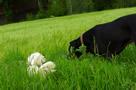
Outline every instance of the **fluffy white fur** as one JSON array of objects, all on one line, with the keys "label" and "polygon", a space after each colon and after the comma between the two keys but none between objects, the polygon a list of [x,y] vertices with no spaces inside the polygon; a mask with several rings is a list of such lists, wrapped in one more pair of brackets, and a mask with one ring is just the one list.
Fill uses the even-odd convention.
[{"label": "fluffy white fur", "polygon": [[32,66],[35,65],[36,66],[40,66],[46,62],[46,60],[44,56],[37,52],[32,54],[28,57],[28,64]]},{"label": "fluffy white fur", "polygon": [[27,72],[28,71],[30,75],[38,73],[39,69],[38,66],[30,66],[27,68]]},{"label": "fluffy white fur", "polygon": [[57,66],[52,62],[50,61],[44,64],[40,67],[40,70],[47,72],[53,72],[57,71],[53,69]]},{"label": "fluffy white fur", "polygon": [[47,73],[53,72],[57,71],[53,69],[57,66],[51,61],[47,62],[46,63],[46,58],[42,55],[39,53],[38,52],[31,54],[28,58],[28,62],[26,63],[30,66],[27,68],[27,72],[28,71],[30,75],[33,74],[37,74],[39,72],[40,73],[45,77],[46,72]]}]

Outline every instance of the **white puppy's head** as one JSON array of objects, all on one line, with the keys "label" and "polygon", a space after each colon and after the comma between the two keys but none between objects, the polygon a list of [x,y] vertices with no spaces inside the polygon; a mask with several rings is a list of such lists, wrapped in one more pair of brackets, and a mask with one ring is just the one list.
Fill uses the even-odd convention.
[{"label": "white puppy's head", "polygon": [[35,65],[39,67],[46,62],[46,58],[42,55],[39,53],[38,52],[31,54],[28,58],[28,64],[32,66]]}]

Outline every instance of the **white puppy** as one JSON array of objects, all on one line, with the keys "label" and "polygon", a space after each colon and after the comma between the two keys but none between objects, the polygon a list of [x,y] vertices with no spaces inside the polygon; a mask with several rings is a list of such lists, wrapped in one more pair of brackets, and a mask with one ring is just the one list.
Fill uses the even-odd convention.
[{"label": "white puppy", "polygon": [[32,54],[28,57],[28,62],[26,63],[30,66],[27,68],[27,72],[28,71],[30,75],[35,74],[37,74],[39,72],[40,73],[45,77],[46,72],[47,73],[53,72],[57,71],[53,69],[57,66],[52,62],[50,61],[45,63],[46,59],[44,56],[37,52]]}]

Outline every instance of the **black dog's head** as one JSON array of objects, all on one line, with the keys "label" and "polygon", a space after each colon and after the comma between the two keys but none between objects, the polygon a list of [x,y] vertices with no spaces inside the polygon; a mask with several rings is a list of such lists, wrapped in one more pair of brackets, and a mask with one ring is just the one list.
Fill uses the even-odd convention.
[{"label": "black dog's head", "polygon": [[81,55],[81,52],[79,52],[75,49],[79,49],[79,48],[81,45],[80,38],[77,39],[70,42],[69,51],[69,53],[70,57],[73,53],[74,54],[78,57],[82,56]]},{"label": "black dog's head", "polygon": [[89,30],[83,34],[78,38],[77,39],[70,42],[69,51],[69,56],[73,55],[74,54],[78,57],[80,57],[82,54],[83,53],[79,51],[80,47],[81,45],[82,47],[82,43],[85,47],[86,45],[86,49],[85,52],[89,53],[88,52],[94,53],[94,41],[93,37],[94,37],[93,31],[95,30],[92,29],[90,30]]}]

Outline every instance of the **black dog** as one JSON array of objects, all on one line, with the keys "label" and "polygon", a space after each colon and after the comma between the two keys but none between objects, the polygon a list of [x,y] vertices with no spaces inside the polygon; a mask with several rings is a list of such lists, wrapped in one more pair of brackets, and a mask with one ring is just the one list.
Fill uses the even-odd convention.
[{"label": "black dog", "polygon": [[87,47],[86,50],[86,52],[89,52],[93,54],[98,54],[103,56],[110,57],[115,56],[115,55],[120,53],[127,45],[134,41],[136,46],[136,14],[131,14],[133,15],[128,15],[117,19],[111,22],[103,24],[97,25],[83,34],[78,38],[75,40],[70,42],[69,51],[71,54],[70,50],[72,46],[73,47],[75,51],[75,55],[78,57],[82,56],[81,55],[81,53],[75,50],[77,49],[83,44]]}]

